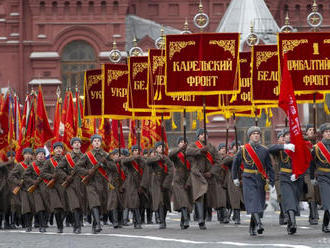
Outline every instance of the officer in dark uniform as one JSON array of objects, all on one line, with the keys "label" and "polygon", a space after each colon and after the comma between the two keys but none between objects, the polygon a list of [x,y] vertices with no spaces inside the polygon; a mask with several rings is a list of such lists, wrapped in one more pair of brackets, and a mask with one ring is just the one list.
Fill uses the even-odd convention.
[{"label": "officer in dark uniform", "polygon": [[312,152],[313,159],[311,163],[310,171],[311,181],[313,185],[318,184],[320,191],[321,200],[324,211],[324,214],[322,227],[322,231],[326,233],[330,232],[329,224],[330,214],[329,215],[330,207],[330,196],[329,198],[330,192],[330,123],[325,123],[320,126],[320,131],[322,135],[322,140],[315,145],[314,146]]},{"label": "officer in dark uniform", "polygon": [[258,234],[263,234],[264,228],[261,219],[263,216],[263,212],[265,208],[265,186],[268,182],[273,188],[274,182],[274,173],[269,154],[268,149],[260,143],[261,135],[261,131],[259,127],[253,126],[248,129],[247,134],[249,138],[249,143],[242,146],[234,158],[232,168],[232,173],[233,181],[236,186],[240,185],[238,172],[242,162],[244,167],[242,176],[243,186],[243,192],[245,207],[248,214],[251,214],[250,227],[249,231],[251,236],[255,236],[257,230]]},{"label": "officer in dark uniform", "polygon": [[285,144],[275,144],[269,147],[269,152],[273,154],[280,158],[279,162],[280,168],[280,187],[282,199],[282,205],[284,209],[288,216],[287,230],[290,235],[296,233],[297,228],[295,216],[300,216],[299,203],[300,197],[302,193],[303,183],[303,178],[296,178],[296,174],[292,174],[292,162],[291,158],[295,150],[295,146],[290,143],[290,129],[284,129],[283,133]]}]

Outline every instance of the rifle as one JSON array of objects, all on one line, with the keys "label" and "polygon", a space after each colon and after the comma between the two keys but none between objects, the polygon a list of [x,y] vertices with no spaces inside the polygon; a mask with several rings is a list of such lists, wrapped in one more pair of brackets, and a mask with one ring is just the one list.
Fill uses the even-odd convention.
[{"label": "rifle", "polygon": [[66,188],[71,184],[73,176],[77,173],[76,172],[75,170],[72,170],[70,174],[71,175],[67,177],[65,181],[61,184],[64,188]]},{"label": "rifle", "polygon": [[24,178],[23,180],[22,178],[18,186],[15,187],[12,192],[14,195],[17,195],[21,189],[22,186],[24,182]]},{"label": "rifle", "polygon": [[49,188],[53,188],[57,179],[57,175],[55,174],[54,174],[51,180],[47,183],[47,187]]},{"label": "rifle", "polygon": [[42,180],[42,178],[38,177],[37,182],[30,186],[27,191],[30,193],[33,193],[39,185]]}]

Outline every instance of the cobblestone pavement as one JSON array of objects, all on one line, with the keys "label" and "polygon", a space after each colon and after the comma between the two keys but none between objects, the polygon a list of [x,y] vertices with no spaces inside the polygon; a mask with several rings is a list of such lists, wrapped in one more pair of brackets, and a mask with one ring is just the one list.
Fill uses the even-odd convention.
[{"label": "cobblestone pavement", "polygon": [[[158,225],[144,225],[142,230],[136,230],[131,226],[120,229],[113,229],[110,225],[103,226],[103,231],[96,235],[90,234],[91,227],[88,223],[83,227],[82,234],[78,235],[72,234],[72,228],[66,227],[63,234],[56,234],[56,229],[54,226],[47,229],[47,233],[41,234],[35,228],[32,233],[27,233],[23,230],[6,231],[4,230],[0,231],[0,247],[3,248],[49,248],[53,247],[60,248],[111,247],[140,248],[169,247],[174,248],[199,247],[290,247],[298,248],[321,247],[330,247],[330,234],[321,233],[321,219],[319,225],[310,226],[308,222],[308,211],[303,211],[300,217],[297,218],[298,229],[297,234],[291,236],[287,235],[285,226],[278,226],[278,212],[266,212],[263,221],[265,228],[264,234],[256,237],[249,237],[248,230],[249,217],[243,212],[241,213],[242,225],[228,224],[220,224],[216,220],[216,216],[213,214],[213,222],[207,222],[207,231],[200,231],[196,222],[192,222],[190,228],[186,230],[181,230],[179,226],[179,215],[176,213],[169,213],[167,220],[167,230],[158,230]],[[323,212],[319,211],[320,216],[323,216]]]}]

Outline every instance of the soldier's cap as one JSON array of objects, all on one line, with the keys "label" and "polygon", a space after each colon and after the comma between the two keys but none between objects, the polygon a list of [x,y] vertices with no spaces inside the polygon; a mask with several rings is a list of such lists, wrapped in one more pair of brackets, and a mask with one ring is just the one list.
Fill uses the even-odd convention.
[{"label": "soldier's cap", "polygon": [[161,141],[159,141],[155,143],[155,149],[160,146],[163,146],[165,144]]},{"label": "soldier's cap", "polygon": [[218,150],[219,150],[226,147],[225,143],[220,143],[218,146]]},{"label": "soldier's cap", "polygon": [[7,159],[9,157],[15,157],[16,154],[15,151],[11,151],[13,150],[9,151],[8,151],[6,155],[7,155]]},{"label": "soldier's cap", "polygon": [[57,147],[62,147],[60,148],[64,149],[63,143],[61,142],[55,142],[53,145],[53,149],[55,149]]},{"label": "soldier's cap", "polygon": [[92,143],[94,139],[100,139],[100,141],[102,141],[102,137],[98,134],[95,134],[91,136],[91,141]]},{"label": "soldier's cap", "polygon": [[260,127],[256,126],[251,126],[247,131],[247,136],[250,137],[252,133],[257,132],[260,134],[261,134],[261,130]]},{"label": "soldier's cap", "polygon": [[290,133],[290,129],[288,128],[284,128],[282,131],[282,135],[284,136],[289,133]]},{"label": "soldier's cap", "polygon": [[78,141],[79,142],[81,143],[81,139],[78,137],[73,137],[70,141],[70,145],[72,146],[74,142]]},{"label": "soldier's cap", "polygon": [[118,150],[117,148],[113,150],[109,153],[112,155],[119,153],[119,149]]},{"label": "soldier's cap", "polygon": [[322,135],[324,131],[329,130],[330,130],[330,123],[325,123],[321,124],[319,128],[321,133]]},{"label": "soldier's cap", "polygon": [[120,150],[122,155],[127,156],[129,156],[130,155],[129,150],[125,148],[121,148],[121,150]]},{"label": "soldier's cap", "polygon": [[[200,128],[198,130],[197,128],[196,135],[197,140],[199,136],[203,134],[204,134],[204,129]],[[207,132],[206,133],[207,135]]]},{"label": "soldier's cap", "polygon": [[283,136],[283,130],[282,130],[278,132],[277,135],[277,139],[278,139]]},{"label": "soldier's cap", "polygon": [[33,149],[29,147],[25,148],[24,148],[22,153],[23,155],[27,153],[30,153],[32,156],[33,152]]},{"label": "soldier's cap", "polygon": [[314,125],[308,123],[309,124],[306,124],[305,129],[306,133],[310,128],[314,128]]},{"label": "soldier's cap", "polygon": [[[236,147],[236,143],[235,140],[231,142],[231,147],[230,145],[231,150],[235,145]],[[241,146],[241,142],[239,141],[237,141],[237,145],[240,146]]]},{"label": "soldier's cap", "polygon": [[143,152],[144,155],[149,153],[148,149],[144,149]]},{"label": "soldier's cap", "polygon": [[137,145],[133,145],[131,148],[132,153],[134,150],[140,150],[139,146]]},{"label": "soldier's cap", "polygon": [[44,155],[46,154],[46,150],[43,148],[37,148],[36,150],[36,154],[41,153],[41,152],[45,154]]},{"label": "soldier's cap", "polygon": [[177,139],[177,144],[178,144],[183,141],[185,141],[187,144],[187,140],[185,140],[183,136],[179,136]]}]

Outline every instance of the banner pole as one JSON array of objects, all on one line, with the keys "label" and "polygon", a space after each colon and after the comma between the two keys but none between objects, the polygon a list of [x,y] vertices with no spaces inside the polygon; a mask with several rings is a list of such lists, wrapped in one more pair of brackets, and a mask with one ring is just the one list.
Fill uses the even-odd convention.
[{"label": "banner pole", "polygon": [[165,149],[164,134],[164,116],[162,112],[161,114],[161,134],[162,138],[161,136],[162,140],[162,151],[164,155],[165,153]]},{"label": "banner pole", "polygon": [[235,136],[235,141],[236,151],[238,151],[238,137],[237,133],[236,118],[235,113],[233,113],[234,126]]},{"label": "banner pole", "polygon": [[204,94],[203,99],[203,112],[204,118],[203,122],[204,128],[204,134],[205,138],[204,139],[205,145],[207,145],[207,135],[206,120],[206,97]]},{"label": "banner pole", "polygon": [[314,93],[313,96],[313,122],[314,122],[313,124],[315,132],[316,132],[317,128],[316,130],[317,122],[317,116],[316,101],[316,93]]},{"label": "banner pole", "polygon": [[118,120],[118,146],[119,156],[121,155],[121,151],[120,153],[121,147],[121,133],[120,126],[121,122],[122,121]]},{"label": "banner pole", "polygon": [[226,154],[228,153],[228,140],[229,136],[228,138],[229,134],[229,119],[226,119],[226,140],[225,144]]}]

